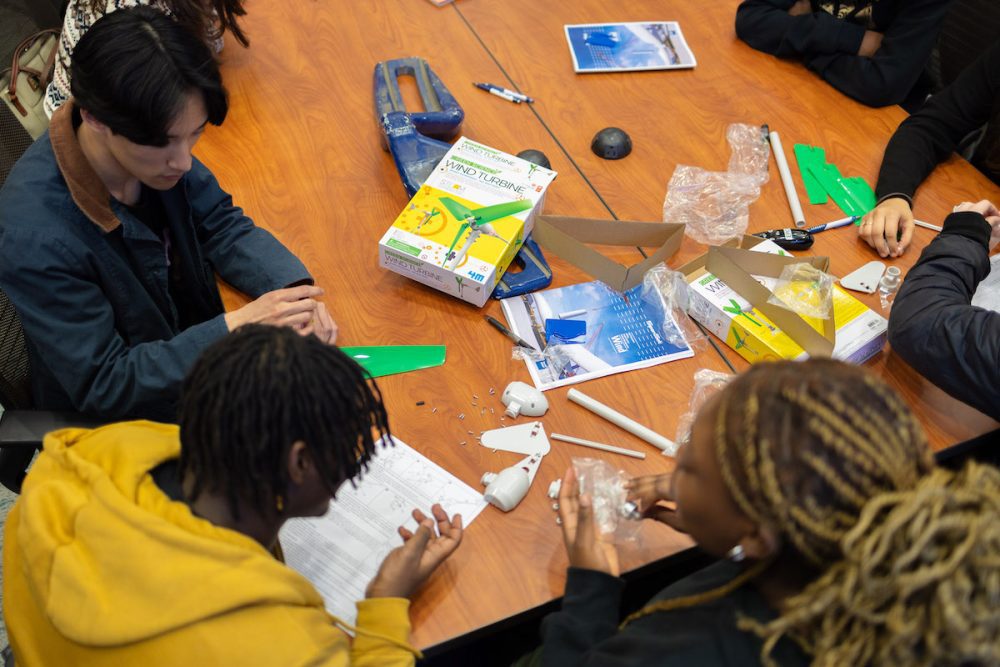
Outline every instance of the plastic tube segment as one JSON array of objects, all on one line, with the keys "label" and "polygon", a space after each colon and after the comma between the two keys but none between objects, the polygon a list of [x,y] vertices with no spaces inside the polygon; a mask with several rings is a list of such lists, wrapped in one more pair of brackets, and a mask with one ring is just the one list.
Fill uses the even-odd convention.
[{"label": "plastic tube segment", "polygon": [[789,169],[778,133],[770,130],[768,137],[770,141],[786,196],[796,227],[803,227],[805,224],[804,214],[801,207],[793,180]]},{"label": "plastic tube segment", "polygon": [[640,438],[671,456],[675,454],[678,447],[676,443],[608,406],[590,397],[575,389],[570,389],[567,395],[568,399]]},{"label": "plastic tube segment", "polygon": [[623,455],[640,459],[645,459],[645,453],[580,438],[555,433],[550,436],[552,439],[590,448],[594,449]]}]

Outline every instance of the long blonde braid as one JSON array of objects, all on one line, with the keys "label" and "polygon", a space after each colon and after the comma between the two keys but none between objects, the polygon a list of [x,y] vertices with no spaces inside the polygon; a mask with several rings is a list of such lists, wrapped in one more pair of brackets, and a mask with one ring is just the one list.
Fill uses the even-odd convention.
[{"label": "long blonde braid", "polygon": [[[788,636],[812,655],[814,666],[885,664],[902,665],[1000,664],[1000,476],[1000,472],[989,466],[970,464],[959,474],[935,468],[921,429],[896,394],[882,382],[858,368],[826,359],[758,365],[733,382],[720,396],[714,431],[715,454],[727,487],[738,507],[752,520],[776,526],[790,549],[821,574],[799,594],[786,600],[780,615],[768,624],[740,618],[740,628],[757,633],[763,639],[762,662],[773,665],[770,654],[780,638]],[[767,563],[759,563],[723,588],[692,597],[652,604],[625,621],[663,610],[694,606],[727,594],[766,568]]]}]

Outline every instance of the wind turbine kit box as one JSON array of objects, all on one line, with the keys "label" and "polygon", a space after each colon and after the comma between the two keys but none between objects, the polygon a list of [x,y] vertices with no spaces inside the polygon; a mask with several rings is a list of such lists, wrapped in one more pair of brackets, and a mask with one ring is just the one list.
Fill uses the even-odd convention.
[{"label": "wind turbine kit box", "polygon": [[557,173],[463,137],[453,145],[381,239],[379,243],[379,266],[479,306],[483,306],[532,229],[543,206],[544,194]]},{"label": "wind turbine kit box", "polygon": [[736,247],[711,247],[709,252],[678,269],[685,275],[689,285],[689,314],[743,357],[751,362],[782,359],[802,359],[812,356],[830,357],[857,364],[863,363],[882,349],[887,339],[887,321],[838,286],[834,286],[832,296],[832,318],[824,320],[804,316],[767,301],[784,266],[790,263],[806,262],[823,271],[828,271],[829,257],[794,258],[771,241],[745,235]]}]

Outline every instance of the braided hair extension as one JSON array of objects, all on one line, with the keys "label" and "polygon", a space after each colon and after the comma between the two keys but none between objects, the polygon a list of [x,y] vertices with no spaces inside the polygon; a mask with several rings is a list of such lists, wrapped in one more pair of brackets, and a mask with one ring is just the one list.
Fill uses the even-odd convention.
[{"label": "braided hair extension", "polygon": [[365,470],[378,442],[391,443],[387,414],[377,385],[360,366],[337,348],[325,344],[312,336],[302,336],[286,328],[247,324],[207,349],[184,381],[180,406],[181,472],[193,481],[187,500],[192,503],[203,491],[226,494],[233,517],[239,519],[240,504],[248,503],[262,514],[275,506],[276,497],[284,494],[288,478],[287,461],[289,449],[295,441],[305,441],[313,462],[332,494],[343,480],[352,480]]},{"label": "braided hair extension", "polygon": [[[788,550],[821,574],[800,593],[786,600],[779,616],[768,624],[740,618],[740,627],[763,638],[762,661],[771,665],[770,652],[785,635],[812,654],[814,665],[875,664],[940,665],[1000,663],[1000,615],[995,613],[1000,591],[1000,470],[970,462],[960,474],[933,467],[932,456],[920,428],[899,397],[877,378],[859,368],[831,360],[817,360],[760,364],[732,382],[720,396],[714,427],[714,448],[724,481],[737,506],[753,521],[776,526]],[[639,611],[625,622],[659,611],[695,606],[728,594],[766,569],[769,562],[759,562],[722,588],[685,598],[662,601]]]}]

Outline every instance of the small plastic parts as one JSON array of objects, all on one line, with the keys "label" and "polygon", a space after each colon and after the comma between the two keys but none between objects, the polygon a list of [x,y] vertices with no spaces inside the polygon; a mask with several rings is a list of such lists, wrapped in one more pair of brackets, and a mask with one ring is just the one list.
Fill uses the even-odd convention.
[{"label": "small plastic parts", "polygon": [[500,428],[482,432],[480,444],[489,449],[505,451],[527,455],[537,454],[544,455],[550,451],[551,446],[541,421],[528,423],[504,428]]},{"label": "small plastic parts", "polygon": [[604,159],[613,160],[621,159],[629,155],[632,150],[632,142],[630,136],[622,129],[615,127],[607,127],[597,132],[592,140],[591,149],[596,155]]},{"label": "small plastic parts", "polygon": [[742,236],[749,222],[748,206],[759,197],[761,185],[767,181],[769,148],[759,126],[734,124],[727,129],[727,138],[732,150],[727,172],[711,172],[699,167],[678,164],[669,182],[663,208],[663,221],[669,223],[686,224],[685,233],[698,242],[711,245],[719,245],[730,239]]},{"label": "small plastic parts", "polygon": [[882,310],[889,310],[897,292],[902,280],[900,268],[894,266],[890,266],[886,270],[879,282],[878,288]]},{"label": "small plastic parts", "polygon": [[507,408],[504,414],[515,419],[519,414],[532,417],[541,417],[548,409],[548,402],[541,391],[523,382],[514,381],[507,386],[502,395],[501,400]]},{"label": "small plastic parts", "polygon": [[829,319],[832,313],[832,294],[834,277],[808,263],[801,262],[785,266],[769,298],[768,303],[784,307],[804,316],[822,319]]},{"label": "small plastic parts", "polygon": [[626,517],[625,507],[628,494],[624,484],[629,478],[622,470],[617,470],[603,460],[573,457],[572,463],[579,486],[579,492],[590,496],[592,505],[595,525],[602,535],[614,537],[616,541],[633,539],[639,527],[637,523],[623,521]]}]

